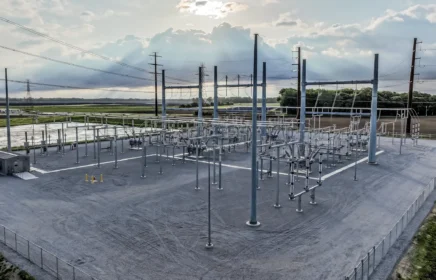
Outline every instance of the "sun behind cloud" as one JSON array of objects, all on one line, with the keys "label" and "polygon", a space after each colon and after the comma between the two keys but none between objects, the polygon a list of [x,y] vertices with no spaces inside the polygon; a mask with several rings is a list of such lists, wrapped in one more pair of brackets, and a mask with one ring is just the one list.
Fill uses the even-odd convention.
[{"label": "sun behind cloud", "polygon": [[217,19],[221,18],[225,18],[229,13],[233,13],[245,10],[248,8],[248,5],[236,2],[211,1],[203,0],[181,0],[176,7],[182,13],[188,13],[202,16],[206,16]]}]

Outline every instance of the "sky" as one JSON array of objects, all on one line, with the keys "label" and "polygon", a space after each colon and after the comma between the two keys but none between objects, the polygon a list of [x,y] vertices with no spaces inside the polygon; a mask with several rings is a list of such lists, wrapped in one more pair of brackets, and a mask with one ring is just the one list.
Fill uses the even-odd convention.
[{"label": "sky", "polygon": [[[132,0],[126,1],[102,0],[1,0],[0,19],[0,66],[8,69],[8,79],[16,81],[24,81],[28,79],[32,82],[90,88],[94,90],[63,89],[31,84],[32,97],[133,98],[152,98],[154,89],[152,53],[158,52],[159,74],[162,69],[166,69],[166,81],[168,85],[184,85],[198,83],[198,67],[203,63],[205,67],[206,97],[212,96],[213,67],[218,65],[218,79],[222,84],[227,77],[229,83],[236,83],[238,73],[242,82],[247,82],[253,70],[253,41],[255,33],[259,34],[259,70],[262,62],[267,62],[268,96],[275,97],[281,88],[295,86],[295,49],[301,46],[303,58],[307,59],[308,81],[335,80],[371,79],[375,53],[380,54],[380,90],[408,91],[413,38],[417,37],[419,42],[417,54],[418,60],[416,90],[436,94],[436,5],[433,0],[379,0],[375,1],[323,0],[240,0],[230,1],[200,0]],[[104,59],[52,41],[17,27],[9,22],[16,23],[56,39],[103,56],[110,59]],[[22,98],[26,93],[26,84],[9,82],[10,93]],[[169,98],[186,98],[197,96],[194,90],[174,90],[167,93]],[[250,96],[251,89],[230,90],[220,89],[219,96]],[[56,60],[119,74],[115,75],[58,63],[50,60]],[[0,84],[0,92],[4,92],[3,80]],[[31,55],[44,56],[45,60]],[[134,67],[123,67],[123,63]]]}]

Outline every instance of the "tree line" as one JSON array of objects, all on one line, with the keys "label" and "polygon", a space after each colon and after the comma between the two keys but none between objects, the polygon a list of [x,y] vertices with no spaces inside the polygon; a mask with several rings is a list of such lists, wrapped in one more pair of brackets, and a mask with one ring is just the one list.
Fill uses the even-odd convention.
[{"label": "tree line", "polygon": [[[363,88],[359,90],[349,89],[334,90],[316,89],[308,89],[306,92],[306,107],[324,107],[331,108],[334,104],[334,107],[353,107],[353,100],[355,97],[354,108],[371,108],[372,88]],[[427,94],[427,93],[414,92],[413,99],[412,108],[416,111],[419,116],[427,116],[436,115],[436,95]],[[400,93],[389,91],[378,91],[378,108],[407,108],[408,97],[408,93]],[[297,90],[292,88],[281,89],[277,99],[281,106],[297,107]]]},{"label": "tree line", "polygon": [[[227,97],[223,98],[221,97],[219,98],[218,99],[218,106],[226,106],[238,104],[251,104],[252,102],[252,98],[250,97]],[[178,107],[181,108],[194,108],[198,107],[198,99],[196,98],[192,98],[190,103],[182,104]],[[202,102],[203,107],[210,107],[214,105],[213,98],[211,97],[206,98],[208,99],[203,99],[203,104]],[[268,103],[277,103],[277,98],[267,98],[266,101]]]}]

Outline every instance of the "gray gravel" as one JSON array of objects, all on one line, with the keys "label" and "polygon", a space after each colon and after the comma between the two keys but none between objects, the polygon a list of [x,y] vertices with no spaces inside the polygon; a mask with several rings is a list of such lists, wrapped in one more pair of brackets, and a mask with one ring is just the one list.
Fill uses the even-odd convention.
[{"label": "gray gravel", "polygon": [[[288,187],[285,176],[281,176],[280,184],[282,209],[274,209],[276,178],[266,180],[260,183],[261,189],[258,193],[258,218],[262,225],[255,229],[247,227],[245,223],[249,217],[250,170],[223,167],[223,192],[212,188],[212,225],[214,250],[205,250],[207,239],[207,166],[200,163],[200,191],[195,191],[195,164],[191,162],[171,166],[171,161],[163,161],[164,175],[158,175],[159,166],[149,157],[146,179],[140,179],[140,159],[119,162],[120,168],[115,170],[112,164],[104,164],[99,170],[94,166],[48,174],[34,173],[40,178],[31,182],[12,178],[0,178],[0,222],[43,247],[100,279],[311,279],[343,279],[374,244],[380,241],[388,232],[435,174],[436,162],[434,147],[404,147],[402,156],[398,155],[398,145],[392,146],[389,139],[382,139],[382,148],[387,151],[378,158],[380,165],[372,166],[363,163],[358,166],[358,182],[353,181],[353,168],[349,169],[326,180],[323,187],[317,191],[318,206],[310,206],[308,194],[303,197],[303,214],[296,213],[296,202],[287,200]],[[37,168],[51,170],[74,166],[75,152],[69,150],[64,157],[51,153],[49,157],[38,159]],[[224,155],[224,163],[248,167],[250,155],[242,148],[238,152]],[[91,184],[84,182],[84,174],[104,174],[104,183]],[[84,159],[81,145],[81,166],[93,163],[92,156]],[[137,151],[130,151],[118,158],[136,157],[141,153]],[[104,151],[101,162],[113,159]],[[297,187],[302,190],[305,182],[301,179]],[[149,148],[149,154],[155,153],[155,148]]]}]

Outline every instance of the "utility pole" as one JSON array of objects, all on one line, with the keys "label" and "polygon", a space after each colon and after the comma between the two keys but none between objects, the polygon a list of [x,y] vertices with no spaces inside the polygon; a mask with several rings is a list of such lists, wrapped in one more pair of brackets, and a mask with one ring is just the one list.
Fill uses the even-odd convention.
[{"label": "utility pole", "polygon": [[5,82],[6,104],[6,116],[7,134],[7,146],[8,152],[11,152],[11,144],[10,125],[10,117],[9,102],[8,83],[7,68],[5,68]]},{"label": "utility pole", "polygon": [[227,90],[228,80],[228,76],[227,75],[225,76],[226,82],[226,98],[227,96]]},{"label": "utility pole", "polygon": [[409,86],[408,105],[407,107],[409,111],[408,112],[406,131],[407,134],[410,134],[411,130],[411,117],[410,110],[412,109],[413,95],[414,87],[414,83],[416,64],[416,60],[421,58],[416,58],[416,52],[418,41],[417,43],[417,38],[414,38],[413,49],[412,58],[412,62],[410,76]]},{"label": "utility pole", "polygon": [[296,118],[298,119],[299,117],[299,113],[301,106],[301,47],[298,47],[296,52],[297,52],[298,57],[297,58],[297,63],[292,64],[293,66],[297,66],[298,67],[297,72],[297,98],[296,102],[297,106],[297,114]]},{"label": "utility pole", "polygon": [[240,76],[238,73],[237,77],[238,81],[238,99],[240,95],[239,94],[239,88],[240,80]]},{"label": "utility pole", "polygon": [[28,100],[26,100],[29,104],[30,110],[28,111],[33,112],[33,102],[30,91],[30,82],[31,81],[27,80],[27,92],[26,99]]},{"label": "utility pole", "polygon": [[157,67],[160,66],[164,66],[160,64],[157,64],[157,59],[158,57],[161,58],[161,56],[158,56],[156,51],[150,56],[154,57],[154,63],[148,63],[153,66],[154,66],[154,72],[149,72],[152,74],[154,74],[155,84],[155,116],[158,116],[158,101],[157,90],[157,86],[158,80],[157,82],[157,77],[159,74],[157,71]]}]

